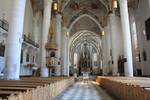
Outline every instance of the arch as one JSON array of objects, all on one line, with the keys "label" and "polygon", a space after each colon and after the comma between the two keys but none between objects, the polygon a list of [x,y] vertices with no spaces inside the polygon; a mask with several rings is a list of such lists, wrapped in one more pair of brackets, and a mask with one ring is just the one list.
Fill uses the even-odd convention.
[{"label": "arch", "polygon": [[[96,49],[94,50],[98,51],[96,52],[100,54],[101,50],[101,49],[96,46],[96,44],[91,41],[87,43],[91,43],[89,44],[94,48]],[[83,40],[82,39],[81,43],[75,45],[74,47],[78,48],[80,45],[84,44],[85,41]],[[70,48],[70,51],[73,51],[73,48]]]},{"label": "arch", "polygon": [[[97,52],[100,58],[102,58],[101,52],[98,48],[94,43],[89,43],[92,48]],[[72,48],[70,51],[69,59],[71,63],[72,59],[73,60],[72,58],[74,53],[76,52],[75,49]],[[78,47],[83,45],[85,43],[83,42],[81,43],[75,46],[77,47],[74,47],[78,49],[76,50],[79,50]],[[80,53],[81,53],[81,52],[80,51]]]},{"label": "arch", "polygon": [[86,9],[82,9],[84,10],[79,11],[77,14],[72,17],[67,26],[68,28],[70,26],[72,22],[80,16],[86,14],[92,17],[100,23],[102,23],[101,20],[99,20],[97,16],[92,12]]},{"label": "arch", "polygon": [[69,34],[73,26],[76,22],[84,17],[87,17],[95,22],[98,26],[101,31],[103,30],[102,26],[100,24],[96,19],[91,16],[87,14],[84,14],[80,16],[73,21],[68,29]]},{"label": "arch", "polygon": [[[72,37],[71,35],[71,38],[69,40],[69,48],[74,40],[75,39],[81,36],[85,33],[89,33],[94,34],[92,35],[99,38],[99,40],[101,40],[101,37],[95,33],[91,31],[84,30],[76,32]],[[102,43],[100,41],[98,42]]]},{"label": "arch", "polygon": [[[76,43],[78,44],[74,45],[73,46],[74,42],[79,41],[77,40],[83,36],[83,35],[88,36],[90,36],[91,40],[92,38],[93,40],[90,41],[91,45],[95,48],[98,53],[100,54],[102,49],[101,48],[101,37],[95,33],[91,31],[84,30],[82,31],[77,32],[72,36],[70,37],[69,42],[69,50],[72,51],[72,46],[74,48],[78,46],[79,45],[80,45],[85,41],[83,40],[82,40],[79,42]],[[96,41],[96,43],[93,41],[94,39]],[[99,44],[99,45],[96,44],[100,43]],[[80,43],[81,41],[82,43]],[[86,33],[88,34],[85,34]],[[89,35],[90,34],[92,35]]]}]

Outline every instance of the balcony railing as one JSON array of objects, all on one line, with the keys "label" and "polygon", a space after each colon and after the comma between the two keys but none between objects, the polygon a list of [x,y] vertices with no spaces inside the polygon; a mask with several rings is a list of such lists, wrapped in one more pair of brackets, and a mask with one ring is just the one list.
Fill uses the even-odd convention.
[{"label": "balcony railing", "polygon": [[8,32],[9,26],[8,22],[5,20],[0,20],[0,27],[3,29]]},{"label": "balcony railing", "polygon": [[35,42],[30,38],[25,35],[23,35],[24,41],[38,48],[39,48],[39,44]]}]

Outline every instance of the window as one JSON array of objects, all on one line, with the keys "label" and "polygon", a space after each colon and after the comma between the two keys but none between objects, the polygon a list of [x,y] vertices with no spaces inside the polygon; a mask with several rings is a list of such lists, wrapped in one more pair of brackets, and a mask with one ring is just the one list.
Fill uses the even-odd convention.
[{"label": "window", "polygon": [[30,58],[28,53],[27,52],[26,61],[27,62],[29,62],[29,58]]},{"label": "window", "polygon": [[96,62],[97,60],[97,53],[94,53],[93,56],[93,61]]},{"label": "window", "polygon": [[6,31],[8,32],[9,26],[8,21],[4,19],[0,20],[0,27]]},{"label": "window", "polygon": [[132,31],[131,29],[133,36],[133,43],[135,56],[135,60],[139,62],[140,60],[140,52],[138,44],[138,38],[136,29],[136,25],[135,21],[134,21],[131,26],[132,27]]},{"label": "window", "polygon": [[150,40],[150,18],[145,21],[146,34],[147,40]]},{"label": "window", "polygon": [[0,56],[3,57],[4,57],[5,51],[5,46],[0,44]]},{"label": "window", "polygon": [[34,64],[35,60],[35,56],[34,55],[32,61]]},{"label": "window", "polygon": [[21,50],[21,57],[20,62],[22,65],[23,61],[23,50]]},{"label": "window", "polygon": [[93,56],[93,62],[94,66],[98,66],[97,63],[98,65],[97,59],[98,61],[97,57],[97,53],[94,53]]},{"label": "window", "polygon": [[74,53],[74,64],[75,66],[73,67],[77,67],[77,62],[78,56],[77,58],[77,53]]}]

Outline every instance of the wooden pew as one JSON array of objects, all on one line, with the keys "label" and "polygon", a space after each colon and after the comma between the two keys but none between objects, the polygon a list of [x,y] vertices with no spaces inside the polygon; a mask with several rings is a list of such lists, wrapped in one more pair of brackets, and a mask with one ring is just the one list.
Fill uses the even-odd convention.
[{"label": "wooden pew", "polygon": [[111,93],[117,97],[122,100],[150,100],[150,79],[148,78],[135,77],[131,78],[125,77],[97,77],[97,80],[95,81],[99,82],[100,86],[103,86],[101,87],[105,88]]},{"label": "wooden pew", "polygon": [[4,98],[5,99],[7,98],[9,100],[52,100],[60,93],[69,86],[73,84],[74,83],[74,79],[73,77],[67,78],[69,77],[58,77],[48,78],[34,77],[26,78],[24,77],[20,79],[22,80],[0,80],[0,97]]}]

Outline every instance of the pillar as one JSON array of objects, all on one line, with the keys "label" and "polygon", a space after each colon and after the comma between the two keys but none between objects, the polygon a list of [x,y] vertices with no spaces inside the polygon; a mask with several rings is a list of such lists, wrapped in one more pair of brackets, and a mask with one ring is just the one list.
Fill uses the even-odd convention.
[{"label": "pillar", "polygon": [[111,55],[112,45],[112,39],[111,41],[112,37],[111,39],[112,35],[110,29],[110,25],[109,25],[104,28],[105,34],[102,38],[103,44],[103,61],[104,63],[102,64],[106,67],[103,67],[103,71],[104,71],[103,75],[109,75],[107,74],[112,73],[112,59]]},{"label": "pillar", "polygon": [[39,44],[39,39],[40,33],[41,33],[39,28],[41,28],[38,26],[41,26],[37,24],[39,24],[40,16],[41,12],[40,11],[36,11],[38,12],[35,12],[33,22],[33,36],[34,42]]},{"label": "pillar", "polygon": [[63,29],[62,33],[63,31],[62,36],[62,51],[61,49],[62,54],[61,52],[62,58],[61,60],[62,64],[62,74],[66,76],[67,75],[66,72],[67,74],[66,69],[67,64],[66,61],[66,55],[67,57],[66,52],[67,48],[66,45],[67,47],[66,42],[67,44],[66,38],[67,28],[65,27],[61,28]]},{"label": "pillar", "polygon": [[122,43],[123,45],[122,38],[122,34],[119,34],[123,32],[121,32],[121,28],[120,25],[121,27],[120,23],[121,25],[120,18],[119,17],[115,15],[116,14],[112,12],[112,13],[109,14],[110,29],[111,35],[112,50],[112,56],[113,64],[112,62],[113,71],[113,75],[117,75],[118,73],[118,60],[119,56],[123,54],[123,48]]},{"label": "pillar", "polygon": [[107,66],[108,68],[107,63],[107,44],[106,46],[107,43],[106,38],[106,34],[108,34],[108,30],[107,32],[108,28],[108,25],[107,27],[104,27],[104,31],[105,33],[102,37],[102,56],[103,64],[102,62],[103,71],[103,75],[107,75]]},{"label": "pillar", "polygon": [[63,75],[68,76],[69,76],[69,35],[67,33],[68,31],[66,27],[63,27],[62,41],[62,63],[63,69],[62,67]]},{"label": "pillar", "polygon": [[42,36],[41,51],[41,77],[48,77],[49,73],[48,75],[48,70],[46,66],[46,51],[45,46],[47,42],[48,38],[48,34],[50,25],[51,17],[51,12],[52,0],[44,0],[44,8],[43,23],[43,27]]},{"label": "pillar", "polygon": [[69,55],[70,57],[69,53],[70,55],[69,51],[70,53],[69,46],[69,37],[71,36],[67,35],[66,38],[66,65],[67,63],[66,68],[66,75],[69,76],[70,64]]},{"label": "pillar", "polygon": [[9,29],[7,41],[6,46],[6,53],[4,54],[6,54],[5,58],[6,56],[5,68],[4,75],[4,79],[11,80],[19,80],[20,70],[20,66],[21,50],[23,40],[22,35],[23,37],[23,30],[24,20],[25,8],[26,0],[13,0],[12,10],[11,13]]},{"label": "pillar", "polygon": [[132,54],[131,39],[130,28],[129,19],[128,8],[128,4],[127,0],[119,0],[120,8],[121,19],[122,29],[123,34],[124,48],[124,55],[126,59],[127,57],[127,62],[125,64],[125,75],[129,77],[133,77],[133,61],[132,56],[133,58]]},{"label": "pillar", "polygon": [[[59,62],[60,62],[61,58],[61,36],[62,38],[61,31],[61,26],[62,18],[61,14],[57,14],[56,17],[56,41],[58,50],[56,52],[56,56]],[[60,64],[56,66],[56,73],[55,71],[56,75],[56,76],[60,76],[61,74],[61,62]]]}]

